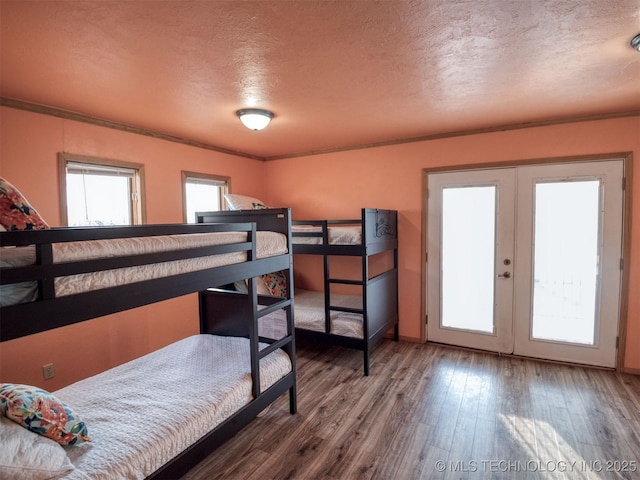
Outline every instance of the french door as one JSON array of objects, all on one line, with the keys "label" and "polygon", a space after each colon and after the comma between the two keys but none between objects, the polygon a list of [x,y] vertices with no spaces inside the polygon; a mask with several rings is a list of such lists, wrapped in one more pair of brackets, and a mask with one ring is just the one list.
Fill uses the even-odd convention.
[{"label": "french door", "polygon": [[428,174],[427,261],[428,340],[432,341],[533,357],[610,367],[616,364],[621,269],[623,192],[623,160],[535,165],[505,168]]}]

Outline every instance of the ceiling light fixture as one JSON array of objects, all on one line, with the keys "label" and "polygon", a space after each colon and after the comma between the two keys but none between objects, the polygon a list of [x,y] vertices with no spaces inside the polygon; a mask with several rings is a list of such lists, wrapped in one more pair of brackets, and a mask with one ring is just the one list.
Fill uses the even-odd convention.
[{"label": "ceiling light fixture", "polygon": [[630,41],[630,45],[636,50],[640,52],[640,34],[638,34]]},{"label": "ceiling light fixture", "polygon": [[261,109],[241,109],[236,112],[242,123],[248,128],[255,131],[261,130],[267,127],[274,116],[273,112]]}]

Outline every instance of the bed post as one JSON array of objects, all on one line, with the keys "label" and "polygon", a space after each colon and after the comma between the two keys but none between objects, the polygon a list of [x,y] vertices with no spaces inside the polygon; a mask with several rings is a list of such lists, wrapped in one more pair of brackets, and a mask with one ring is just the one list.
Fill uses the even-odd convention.
[{"label": "bed post", "polygon": [[[256,276],[248,279],[248,292],[247,299],[250,305],[249,310],[252,314],[249,329],[250,354],[251,364],[252,390],[253,397],[256,398],[261,394],[260,371],[260,364],[258,326],[258,306]],[[248,252],[248,261],[253,261],[256,257],[256,224],[253,222],[251,231],[248,236],[252,246],[251,251]]]},{"label": "bed post", "polygon": [[[367,246],[361,256],[362,268],[362,297],[363,319],[363,339],[365,343],[363,352],[364,360],[364,375],[369,377],[370,363],[370,354],[371,343],[369,333],[368,299],[369,266]],[[366,210],[364,207],[361,212],[362,224],[362,233],[367,232]]]},{"label": "bed post", "polygon": [[[397,244],[393,251],[393,261],[394,269],[396,273],[396,279],[398,275],[398,264],[399,266],[398,258],[398,248]],[[399,342],[399,321],[396,321],[394,325],[394,341]],[[397,238],[397,211],[394,216],[395,220],[395,224],[396,240]],[[398,295],[397,286],[397,279],[396,282],[396,299]],[[396,315],[398,315],[398,310],[396,307]],[[396,300],[396,306],[398,303]]]},{"label": "bed post", "polygon": [[287,243],[289,250],[289,263],[287,271],[288,288],[286,298],[290,301],[290,305],[285,309],[287,326],[287,335],[291,337],[291,341],[284,349],[289,355],[292,365],[292,370],[294,373],[293,380],[293,384],[289,390],[289,398],[290,414],[297,414],[297,387],[296,362],[295,335],[294,308],[294,292],[295,290],[293,268],[293,241],[292,228],[291,209],[287,209]]},{"label": "bed post", "polygon": [[[326,251],[323,255],[324,283],[324,297],[325,319],[325,333],[329,334],[331,333],[330,308],[331,304],[330,295],[330,265],[329,256]],[[322,221],[322,245],[329,245],[328,228],[328,221]]]}]

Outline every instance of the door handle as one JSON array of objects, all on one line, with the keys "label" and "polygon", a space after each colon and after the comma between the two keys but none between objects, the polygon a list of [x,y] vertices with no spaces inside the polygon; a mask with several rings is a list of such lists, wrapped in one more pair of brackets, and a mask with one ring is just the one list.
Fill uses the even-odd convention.
[{"label": "door handle", "polygon": [[511,273],[508,271],[507,271],[502,274],[498,274],[497,277],[502,278],[509,278],[511,277]]}]

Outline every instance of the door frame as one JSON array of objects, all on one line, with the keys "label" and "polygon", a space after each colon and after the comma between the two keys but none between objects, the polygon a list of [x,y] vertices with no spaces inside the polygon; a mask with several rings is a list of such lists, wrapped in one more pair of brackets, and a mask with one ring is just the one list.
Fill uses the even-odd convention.
[{"label": "door frame", "polygon": [[624,170],[623,187],[622,251],[620,300],[619,317],[619,340],[615,371],[624,371],[624,362],[626,350],[630,266],[631,236],[631,219],[632,195],[633,153],[629,151],[602,154],[528,159],[470,164],[454,165],[426,168],[422,169],[421,242],[421,295],[420,316],[421,320],[420,335],[420,341],[424,343],[429,341],[427,337],[427,267],[428,253],[427,249],[428,205],[428,175],[433,173],[450,172],[496,168],[514,167],[526,165],[536,165],[601,161],[612,160],[623,160]]}]

